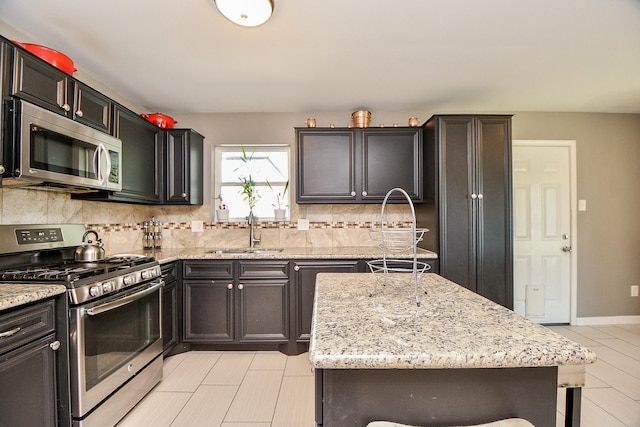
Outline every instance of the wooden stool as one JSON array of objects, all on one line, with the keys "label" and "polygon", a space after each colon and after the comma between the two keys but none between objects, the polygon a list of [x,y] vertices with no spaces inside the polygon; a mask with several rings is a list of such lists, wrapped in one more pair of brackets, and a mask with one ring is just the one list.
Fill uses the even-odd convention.
[{"label": "wooden stool", "polygon": [[[457,426],[460,427],[536,427],[528,421],[520,418],[512,418],[478,425],[468,426]],[[368,423],[367,427],[419,427],[417,426],[412,426],[386,421],[376,421]]]}]

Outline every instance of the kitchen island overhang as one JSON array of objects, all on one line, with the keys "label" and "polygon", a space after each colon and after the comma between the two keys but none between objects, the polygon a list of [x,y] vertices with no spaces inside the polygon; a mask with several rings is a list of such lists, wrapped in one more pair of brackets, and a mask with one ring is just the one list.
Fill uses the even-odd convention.
[{"label": "kitchen island overhang", "polygon": [[595,361],[595,353],[519,315],[435,274],[425,274],[421,282],[429,293],[421,298],[422,305],[417,307],[411,290],[386,287],[369,298],[375,278],[370,273],[343,274],[318,274],[309,356],[316,373],[316,423],[325,426],[362,426],[373,420],[384,419],[422,426],[482,423],[510,417],[522,417],[537,426],[555,426],[557,386],[568,386],[567,425],[579,425],[580,388],[584,383],[584,366]]}]

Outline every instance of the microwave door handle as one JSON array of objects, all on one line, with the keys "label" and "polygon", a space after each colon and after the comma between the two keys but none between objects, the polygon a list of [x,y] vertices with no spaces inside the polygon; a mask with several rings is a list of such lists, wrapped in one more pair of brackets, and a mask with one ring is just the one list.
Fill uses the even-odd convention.
[{"label": "microwave door handle", "polygon": [[130,303],[133,301],[150,294],[154,292],[164,284],[163,280],[159,280],[152,286],[141,291],[123,298],[87,309],[82,310],[87,314],[91,316],[100,314],[120,307]]},{"label": "microwave door handle", "polygon": [[104,171],[105,175],[106,176],[102,177],[101,183],[105,184],[108,179],[108,176],[111,170],[111,159],[109,151],[110,150],[101,143],[102,149],[102,153],[104,154],[106,162],[106,170]]},{"label": "microwave door handle", "polygon": [[103,143],[100,143],[97,150],[98,163],[97,164],[97,177],[100,184],[104,184],[105,179],[103,175],[102,166],[102,159],[103,155],[106,151],[106,149]]},{"label": "microwave door handle", "polygon": [[100,159],[101,145],[103,144],[99,144],[94,152],[92,162],[96,172],[96,177],[99,181],[100,179]]}]

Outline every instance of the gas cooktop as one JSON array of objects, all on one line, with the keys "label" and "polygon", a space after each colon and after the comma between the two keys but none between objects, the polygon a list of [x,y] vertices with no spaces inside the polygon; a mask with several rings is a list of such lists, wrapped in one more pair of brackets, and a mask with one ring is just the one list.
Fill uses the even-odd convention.
[{"label": "gas cooktop", "polygon": [[65,285],[68,290],[70,304],[80,304],[95,300],[151,281],[161,276],[161,270],[158,262],[155,258],[135,255],[118,255],[95,261],[77,261],[75,255],[76,248],[83,245],[83,236],[86,232],[85,226],[80,224],[53,224],[39,225],[0,225],[0,241],[4,243],[0,248],[0,282],[28,284],[56,283]]},{"label": "gas cooktop", "polygon": [[44,281],[67,282],[71,286],[79,280],[121,271],[130,269],[137,266],[153,263],[155,259],[151,257],[115,256],[100,261],[84,262],[69,260],[58,263],[28,266],[4,270],[0,270],[0,279],[7,281]]}]

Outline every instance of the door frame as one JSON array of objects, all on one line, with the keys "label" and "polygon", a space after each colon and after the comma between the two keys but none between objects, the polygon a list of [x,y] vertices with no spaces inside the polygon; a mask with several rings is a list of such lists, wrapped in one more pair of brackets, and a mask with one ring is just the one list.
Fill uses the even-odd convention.
[{"label": "door frame", "polygon": [[514,139],[512,142],[513,147],[517,146],[540,147],[565,147],[569,148],[570,154],[570,204],[571,238],[570,242],[572,249],[570,289],[570,325],[575,325],[577,321],[577,281],[578,249],[577,207],[577,179],[576,140],[524,140]]}]

